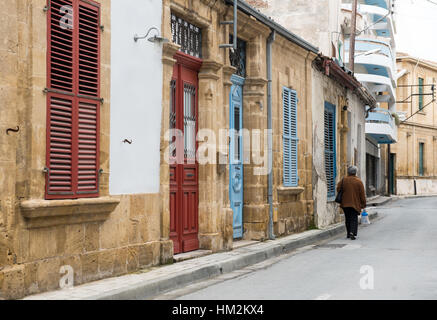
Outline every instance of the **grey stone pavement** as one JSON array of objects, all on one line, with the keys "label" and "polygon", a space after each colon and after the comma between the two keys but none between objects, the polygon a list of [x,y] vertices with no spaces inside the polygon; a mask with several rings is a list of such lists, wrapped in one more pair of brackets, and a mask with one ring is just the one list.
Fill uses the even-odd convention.
[{"label": "grey stone pavement", "polygon": [[399,199],[378,208],[378,217],[371,225],[360,225],[357,240],[352,241],[342,235],[333,240],[317,245],[310,245],[302,248],[295,252],[215,278],[162,294],[154,299],[214,300],[231,299],[258,299],[335,300],[350,299],[354,300],[417,299],[437,299],[437,197]]},{"label": "grey stone pavement", "polygon": [[[311,230],[270,241],[260,242],[250,242],[231,251],[203,256],[169,265],[152,268],[132,274],[96,281],[71,288],[34,295],[24,298],[33,300],[124,299],[175,299],[181,296],[187,299],[220,299],[208,290],[225,289],[222,299],[247,298],[237,293],[233,283],[244,286],[244,279],[250,276],[255,276],[283,264],[290,259],[292,265],[284,267],[286,272],[277,284],[281,289],[277,292],[285,292],[280,297],[286,299],[293,298],[312,299],[317,292],[316,285],[321,285],[320,290],[330,292],[330,284],[324,284],[322,280],[329,280],[333,283],[345,280],[344,275],[355,276],[356,266],[350,261],[351,269],[342,269],[343,262],[339,265],[342,258],[341,252],[350,252],[345,258],[356,255],[368,257],[368,264],[382,258],[388,253],[376,246],[379,240],[395,242],[391,226],[385,222],[394,219],[397,232],[401,229],[403,219],[397,220],[398,214],[395,208],[399,201],[407,203],[424,203],[425,200],[412,199],[395,201],[380,207],[372,207],[368,209],[372,223],[368,226],[364,225],[360,227],[359,238],[354,241],[344,239],[345,230],[343,222],[323,230]],[[277,294],[270,294],[268,287],[257,287],[262,291],[253,290],[249,293],[261,299],[278,299]],[[427,224],[425,228],[432,227],[432,220],[429,214],[427,220],[423,220],[422,212],[416,215],[419,220],[410,225],[413,229],[421,219]],[[329,248],[330,243],[337,244],[347,243],[349,245],[336,249]],[[437,198],[428,198],[426,203],[431,201],[436,208]],[[314,245],[328,244],[327,248],[315,249]],[[225,294],[227,285],[232,288],[231,294]],[[368,247],[366,242],[370,239],[374,246]],[[299,278],[307,283],[308,287],[298,282]],[[396,249],[387,249],[392,254],[396,253]],[[377,241],[380,232],[385,236]],[[311,280],[320,278],[320,284]],[[263,283],[261,275],[259,286]],[[286,285],[288,281],[292,281],[290,286]],[[271,282],[268,277],[263,281]],[[399,248],[393,243],[392,248]],[[360,258],[354,263],[361,263]],[[433,211],[427,208],[424,212]],[[337,240],[332,240],[336,237],[342,237]],[[323,275],[330,274],[332,278]],[[321,289],[326,285],[326,291]]]}]

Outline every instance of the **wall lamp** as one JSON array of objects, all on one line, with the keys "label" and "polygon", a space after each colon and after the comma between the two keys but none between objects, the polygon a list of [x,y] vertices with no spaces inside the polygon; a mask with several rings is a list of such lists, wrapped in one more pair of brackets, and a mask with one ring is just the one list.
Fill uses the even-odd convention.
[{"label": "wall lamp", "polygon": [[[166,38],[160,36],[160,32],[156,27],[153,27],[149,28],[145,36],[139,36],[136,34],[135,33],[134,40],[136,42],[140,39],[146,39],[151,42],[155,43],[156,42],[161,43],[165,43],[170,41]],[[147,38],[148,37],[149,33],[154,30],[157,34],[152,37],[151,37]]]}]

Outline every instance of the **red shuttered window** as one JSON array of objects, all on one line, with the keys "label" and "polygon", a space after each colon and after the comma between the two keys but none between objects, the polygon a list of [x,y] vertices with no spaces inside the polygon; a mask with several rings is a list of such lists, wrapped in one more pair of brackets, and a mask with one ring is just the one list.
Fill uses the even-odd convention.
[{"label": "red shuttered window", "polygon": [[46,172],[46,199],[71,199],[89,197],[99,197],[99,129],[100,95],[100,4],[87,0],[49,0],[48,28],[47,113],[47,149]]}]

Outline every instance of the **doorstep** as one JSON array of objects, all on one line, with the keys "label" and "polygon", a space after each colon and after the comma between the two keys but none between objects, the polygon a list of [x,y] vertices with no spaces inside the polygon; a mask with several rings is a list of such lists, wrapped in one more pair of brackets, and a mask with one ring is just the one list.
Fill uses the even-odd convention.
[{"label": "doorstep", "polygon": [[174,255],[173,259],[174,263],[180,262],[192,259],[201,257],[212,254],[212,250],[197,250],[189,252]]}]

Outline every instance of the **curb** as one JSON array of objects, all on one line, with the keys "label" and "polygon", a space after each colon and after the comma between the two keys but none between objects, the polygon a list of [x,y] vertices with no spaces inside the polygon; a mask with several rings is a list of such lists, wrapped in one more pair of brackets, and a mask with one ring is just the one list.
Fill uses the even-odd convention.
[{"label": "curb", "polygon": [[425,195],[392,195],[393,199],[411,199],[424,198],[437,197],[437,194],[427,194]]},{"label": "curb", "polygon": [[[102,285],[108,287],[112,283],[117,286],[111,278],[98,281],[98,283],[91,283],[83,285],[82,288],[76,287],[80,292],[68,294],[62,298],[62,290],[58,297],[58,291],[50,292],[50,296],[45,299],[62,299],[101,300],[127,300],[148,299],[185,286],[191,284],[250,266],[278,256],[286,254],[299,248],[327,240],[345,232],[345,226],[343,222],[322,230],[312,230],[282,238],[258,243],[223,253],[217,253],[223,255],[223,259],[219,261],[208,262],[208,258],[215,254],[192,260],[197,260],[199,264],[181,271],[174,272],[170,275],[158,275],[152,279],[137,274],[118,277],[130,280],[114,289],[101,292]],[[28,297],[36,300],[40,295],[44,300],[44,293]],[[376,212],[370,212],[368,218],[374,218],[379,214]],[[172,265],[181,265],[183,262]],[[201,265],[202,261],[206,261],[205,263]]]},{"label": "curb", "polygon": [[367,204],[367,207],[375,207],[384,205],[389,203],[393,201],[395,199],[390,197],[391,198],[384,199],[383,201],[379,202],[375,202],[373,203],[371,202]]}]

